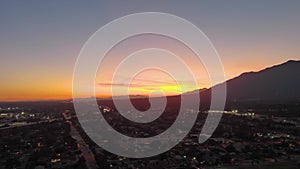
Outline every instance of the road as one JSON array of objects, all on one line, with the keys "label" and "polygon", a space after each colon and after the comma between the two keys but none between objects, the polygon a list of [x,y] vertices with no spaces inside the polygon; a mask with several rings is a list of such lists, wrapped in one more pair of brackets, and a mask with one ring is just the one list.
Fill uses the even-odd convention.
[{"label": "road", "polygon": [[0,130],[10,129],[11,128],[15,128],[27,126],[38,124],[45,123],[50,123],[54,121],[61,120],[63,119],[56,118],[58,119],[45,120],[36,122],[22,123],[14,125],[13,124],[9,124],[9,126],[5,127],[1,127]]},{"label": "road", "polygon": [[93,152],[90,150],[89,146],[88,146],[80,135],[79,133],[73,125],[72,123],[71,126],[71,134],[72,138],[74,138],[77,142],[78,148],[82,153],[82,154],[86,161],[86,166],[87,164],[88,169],[98,169],[99,167],[96,162],[94,156]]}]

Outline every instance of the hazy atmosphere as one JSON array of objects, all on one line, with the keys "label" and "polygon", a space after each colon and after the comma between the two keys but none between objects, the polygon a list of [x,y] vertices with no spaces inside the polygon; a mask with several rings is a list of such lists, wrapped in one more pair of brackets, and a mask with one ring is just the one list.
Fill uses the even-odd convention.
[{"label": "hazy atmosphere", "polygon": [[[0,19],[1,23],[0,36],[0,53],[1,57],[0,68],[0,76],[1,80],[0,89],[0,100],[4,101],[15,100],[33,100],[64,99],[71,98],[72,82],[72,77],[75,61],[86,40],[98,29],[109,22],[122,16],[138,12],[162,12],[177,15],[188,20],[200,28],[210,39],[215,46],[223,63],[226,78],[230,79],[246,71],[257,71],[276,64],[282,63],[291,59],[300,60],[299,48],[300,40],[299,1],[282,1],[276,0],[254,1],[231,1],[192,1],[188,3],[181,1],[100,1],[87,3],[83,1],[0,1]],[[210,87],[209,83],[200,80],[199,88]],[[103,95],[109,95],[107,89],[103,89]],[[103,80],[97,83],[109,83],[109,81]]]}]

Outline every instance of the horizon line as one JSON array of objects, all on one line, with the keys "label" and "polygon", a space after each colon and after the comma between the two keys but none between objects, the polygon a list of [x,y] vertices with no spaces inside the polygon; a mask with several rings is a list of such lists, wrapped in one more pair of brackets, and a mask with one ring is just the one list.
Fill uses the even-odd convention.
[{"label": "horizon line", "polygon": [[[187,91],[183,93],[177,94],[166,95],[166,97],[172,96],[176,96],[181,95],[185,93],[193,92],[193,91],[205,89],[209,89],[215,86],[236,78],[246,73],[258,73],[267,69],[281,65],[285,64],[289,62],[300,62],[300,60],[289,59],[287,61],[275,64],[271,66],[263,68],[263,69],[256,71],[249,71],[240,73],[239,75],[225,81],[211,86],[207,88],[198,88],[193,90]],[[7,100],[0,100],[0,103],[5,103],[22,102],[35,102],[60,101],[66,101],[75,99],[71,97],[69,97],[71,98],[59,99],[30,99],[24,100],[20,99],[13,100],[15,99]],[[96,99],[112,99],[112,96],[102,97],[96,96]],[[150,96],[144,95],[140,94],[142,95],[136,94],[138,95],[131,95],[134,96],[144,96],[149,98]],[[118,96],[113,96],[116,97],[125,97],[129,95],[120,95]],[[94,96],[89,96],[91,97],[83,97],[82,99],[92,98]],[[157,97],[163,97],[161,96],[152,96],[152,98]],[[79,99],[81,98],[76,98]],[[133,99],[135,99],[134,97]]]}]

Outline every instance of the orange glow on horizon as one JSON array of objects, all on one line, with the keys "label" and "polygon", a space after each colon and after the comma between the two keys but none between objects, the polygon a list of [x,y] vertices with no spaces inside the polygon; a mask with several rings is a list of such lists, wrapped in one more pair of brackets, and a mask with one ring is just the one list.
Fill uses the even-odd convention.
[{"label": "orange glow on horizon", "polygon": [[[198,86],[192,86],[190,82],[184,76],[179,69],[180,65],[168,61],[168,59],[160,59],[157,64],[168,64],[169,68],[173,70],[176,70],[183,82],[180,90],[172,78],[159,73],[145,73],[143,76],[135,78],[131,83],[130,89],[127,88],[129,81],[125,74],[128,72],[120,72],[122,73],[117,82],[112,83],[111,77],[113,73],[112,69],[117,66],[123,55],[129,54],[131,52],[123,50],[127,50],[126,46],[115,50],[104,61],[106,64],[101,65],[100,76],[97,72],[95,89],[96,96],[100,98],[109,98],[112,96],[111,92],[111,86],[116,87],[117,95],[122,96],[128,93],[131,95],[143,95],[147,96],[160,89],[167,95],[174,95],[203,88],[208,88],[215,84],[211,84],[205,68],[199,60],[195,59],[190,51],[172,41],[171,42],[167,39],[164,39],[155,45],[163,47],[185,58],[186,63],[195,75]],[[30,101],[37,100],[57,100],[72,99],[72,79],[73,67],[69,69],[63,68],[59,69],[59,66],[57,69],[51,68],[51,70],[43,69],[43,66],[37,65],[36,67],[30,68],[25,67],[12,71],[8,73],[4,73],[2,79],[0,86],[0,101],[21,101],[26,100]],[[281,62],[275,61],[278,63],[270,63],[269,60],[262,60],[258,62],[255,60],[249,60],[246,62],[231,60],[223,62],[224,72],[227,80],[237,76],[245,72],[262,70],[275,64],[279,64]],[[226,53],[226,51],[220,48],[219,55],[230,55],[239,56],[238,54]],[[137,45],[131,43],[132,49],[130,50],[136,50]],[[138,43],[142,47],[146,47],[147,43]],[[93,97],[91,96],[85,96],[83,93],[82,97]],[[253,53],[249,53],[244,57],[249,56]],[[137,63],[140,63],[138,59]]]},{"label": "orange glow on horizon", "polygon": [[[25,101],[48,100],[65,100],[72,99],[72,81],[70,77],[68,78],[63,78],[67,80],[65,80],[60,83],[50,83],[46,80],[36,83],[32,83],[28,82],[21,85],[15,84],[14,85],[2,83],[0,90],[1,95],[0,96],[0,101]],[[165,83],[161,83],[153,87],[160,88],[164,91],[166,96],[180,94],[184,92],[191,91],[195,90],[197,88],[190,88],[188,85],[184,87],[183,92],[180,92],[178,88],[175,84]],[[224,67],[227,79],[230,79],[241,74],[241,73],[251,71],[257,71],[263,69],[262,67],[258,65],[256,66],[254,65],[252,70],[246,69],[243,67],[233,67],[229,65],[225,65]],[[141,87],[135,87],[131,86],[130,91],[130,95],[136,95],[149,96],[154,90],[146,86],[150,84],[145,84]],[[96,97],[101,98],[111,98],[110,87],[104,87],[100,85],[99,89],[96,90]],[[198,89],[211,87],[210,83],[203,83],[202,84],[200,80],[200,86],[198,86]],[[121,86],[122,90],[128,89]],[[102,93],[98,91],[105,89]],[[62,77],[58,79],[62,79]],[[122,94],[119,95],[122,96]]]}]

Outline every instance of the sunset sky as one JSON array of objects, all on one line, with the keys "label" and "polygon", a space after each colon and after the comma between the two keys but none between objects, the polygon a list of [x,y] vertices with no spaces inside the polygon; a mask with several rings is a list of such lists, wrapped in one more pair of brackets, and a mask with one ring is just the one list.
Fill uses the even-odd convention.
[{"label": "sunset sky", "polygon": [[[1,58],[0,67],[0,101],[62,99],[69,99],[72,95],[72,77],[76,59],[82,47],[88,38],[101,27],[111,21],[125,15],[140,12],[160,12],[173,14],[188,20],[200,28],[208,37],[217,49],[224,67],[226,80],[248,71],[257,71],[273,65],[281,63],[291,59],[300,60],[300,51],[299,47],[300,41],[300,1],[263,0],[249,1],[176,1],[172,0],[168,1],[102,1],[93,2],[79,1],[18,1],[2,0],[0,4],[0,54]],[[211,85],[201,63],[189,58],[190,54],[172,40],[154,36],[150,37],[137,37],[123,46],[116,47],[115,51],[107,55],[106,64],[102,64],[98,72],[96,80],[96,91],[99,96],[110,96],[109,88],[111,84],[112,66],[118,63],[118,55],[124,55],[130,46],[140,48],[151,44],[160,45],[178,52],[183,59],[188,60],[190,67],[195,74],[198,82],[197,88],[210,87]],[[149,70],[139,74],[131,82],[130,94],[148,94],[159,88],[169,94],[175,94],[196,89],[184,75],[179,75],[185,84],[180,91],[171,77],[164,73],[156,70]],[[125,69],[118,75],[118,79],[113,85],[121,96],[123,95],[130,79],[127,75],[132,69]],[[158,52],[150,62],[160,60],[159,64],[167,65],[176,73],[180,74],[179,63],[169,62],[171,57]],[[128,61],[128,66],[135,61],[145,65],[142,58],[136,58],[133,62]]]}]

